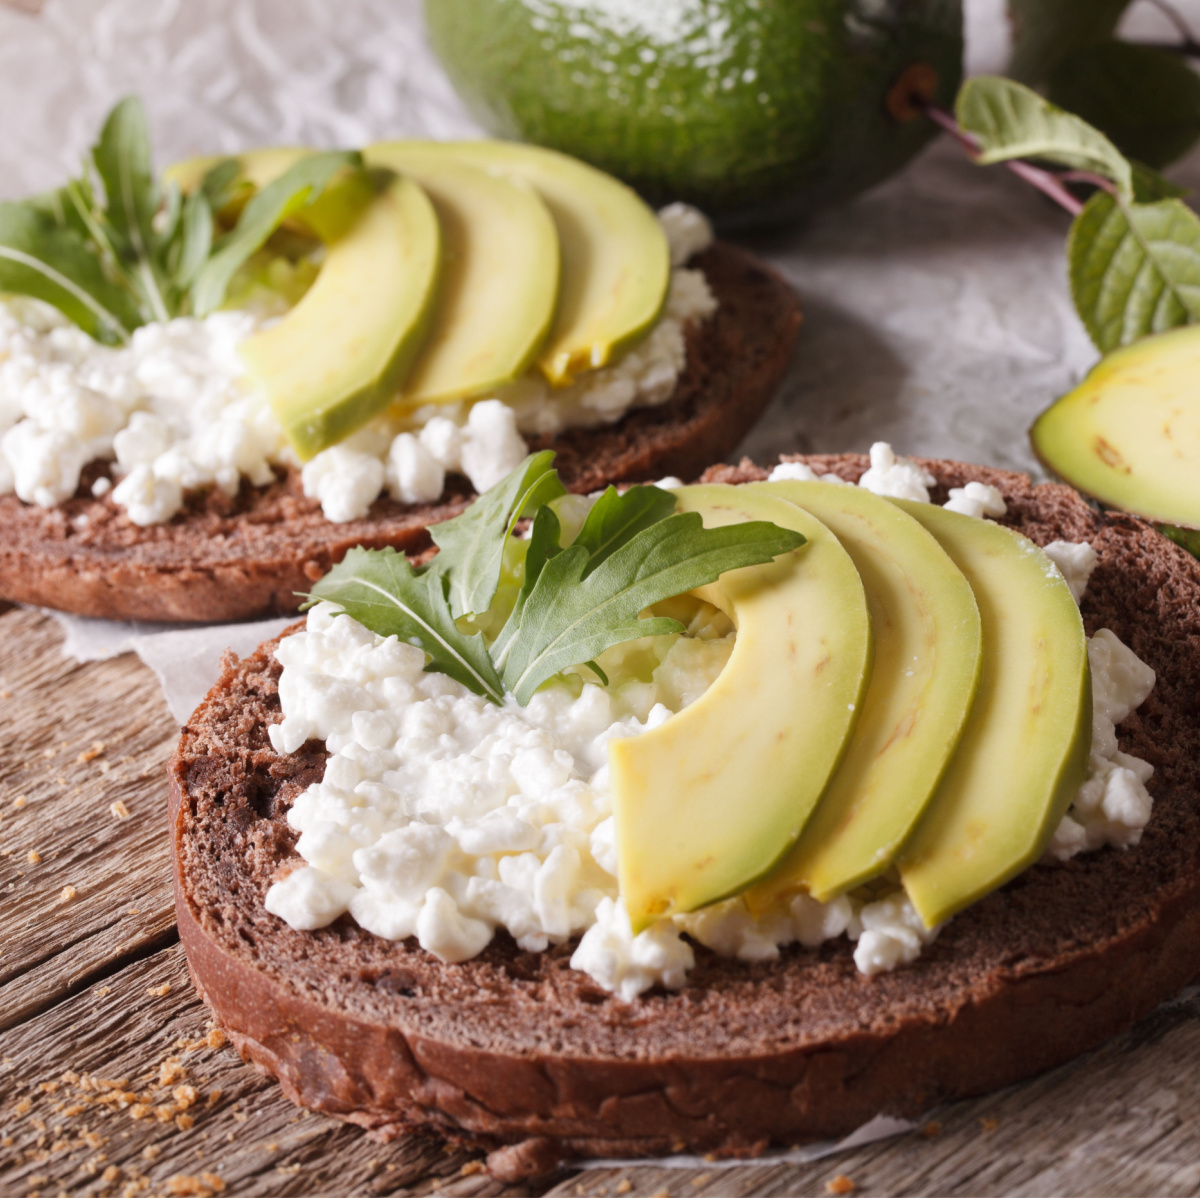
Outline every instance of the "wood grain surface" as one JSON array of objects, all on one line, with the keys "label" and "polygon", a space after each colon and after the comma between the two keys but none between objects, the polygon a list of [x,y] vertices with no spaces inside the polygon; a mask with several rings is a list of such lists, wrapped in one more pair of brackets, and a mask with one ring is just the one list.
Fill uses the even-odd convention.
[{"label": "wood grain surface", "polygon": [[[166,826],[165,764],[178,734],[150,672],[131,656],[82,666],[63,658],[57,625],[37,612],[0,609],[0,1195],[415,1195],[490,1196],[531,1194],[491,1180],[477,1155],[422,1137],[377,1144],[356,1128],[294,1108],[271,1080],[240,1061],[194,995],[174,932]],[[1200,1064],[1200,1000],[1185,995],[1091,1055],[1014,1089],[946,1108],[915,1132],[805,1165],[780,1163],[681,1170],[650,1164],[625,1169],[568,1171],[532,1190],[554,1196],[819,1196],[846,1189],[879,1195],[1192,1195],[1200,1191],[1200,1090],[1193,1082]]]}]

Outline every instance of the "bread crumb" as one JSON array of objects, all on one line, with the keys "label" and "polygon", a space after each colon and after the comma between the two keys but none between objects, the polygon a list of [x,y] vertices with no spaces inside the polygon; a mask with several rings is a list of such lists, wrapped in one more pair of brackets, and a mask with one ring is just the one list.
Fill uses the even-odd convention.
[{"label": "bread crumb", "polygon": [[121,800],[116,800],[110,805],[109,810],[113,817],[119,820],[127,819],[132,815],[131,811],[125,803]]},{"label": "bread crumb", "polygon": [[65,903],[75,899],[78,894],[77,889],[71,885],[67,885],[62,888],[59,898],[61,903]]},{"label": "bread crumb", "polygon": [[94,1150],[99,1149],[105,1144],[105,1139],[100,1135],[94,1132],[85,1129],[80,1135],[82,1141],[90,1148]]},{"label": "bread crumb", "polygon": [[181,1113],[175,1116],[175,1125],[181,1131],[185,1132],[191,1129],[194,1125],[194,1118],[189,1114],[185,1113]]},{"label": "bread crumb", "polygon": [[77,761],[84,763],[90,762],[97,758],[105,752],[106,746],[105,742],[101,740],[97,740],[92,743],[90,748],[80,753]]},{"label": "bread crumb", "polygon": [[0,699],[7,699],[11,698],[12,694],[10,690],[6,689],[0,691]]},{"label": "bread crumb", "polygon": [[14,809],[22,809],[27,805],[28,801],[26,795],[19,795],[13,800],[12,805]]},{"label": "bread crumb", "polygon": [[299,1173],[301,1169],[301,1164],[297,1163],[291,1164],[280,1164],[276,1169],[279,1174],[286,1175],[295,1175]]},{"label": "bread crumb", "polygon": [[705,1172],[693,1178],[692,1183],[692,1187],[700,1187],[708,1183],[712,1177],[711,1173]]},{"label": "bread crumb", "polygon": [[110,994],[111,988],[105,985],[98,988],[94,993],[97,997],[102,997]]},{"label": "bread crumb", "polygon": [[617,1194],[624,1195],[633,1190],[633,1184],[627,1179],[622,1179],[616,1186],[615,1190]]},{"label": "bread crumb", "polygon": [[653,1200],[667,1200],[670,1196],[670,1191],[665,1187],[652,1194],[653,1196]]},{"label": "bread crumb", "polygon": [[463,1176],[471,1176],[483,1173],[486,1169],[484,1163],[478,1160],[472,1160],[465,1163],[462,1167],[460,1173]]},{"label": "bread crumb", "polygon": [[39,1087],[42,1092],[49,1093],[56,1092],[59,1088],[59,1083],[52,1081],[46,1081],[39,1084]]},{"label": "bread crumb", "polygon": [[148,1145],[142,1149],[141,1155],[144,1159],[151,1160],[155,1159],[159,1156],[160,1152],[159,1148],[154,1145]]},{"label": "bread crumb", "polygon": [[979,1118],[981,1127],[984,1132],[992,1132],[999,1126],[999,1119],[992,1117]]},{"label": "bread crumb", "polygon": [[839,1174],[826,1183],[826,1191],[831,1195],[842,1196],[851,1195],[857,1190],[857,1186],[850,1178],[843,1174]]},{"label": "bread crumb", "polygon": [[223,1030],[219,1028],[213,1028],[207,1035],[207,1044],[210,1049],[218,1049],[224,1047],[228,1040],[227,1036]]},{"label": "bread crumb", "polygon": [[196,1088],[190,1085],[185,1084],[174,1088],[173,1095],[176,1102],[181,1108],[187,1108],[194,1104],[198,1098],[198,1093]]},{"label": "bread crumb", "polygon": [[[163,984],[156,987],[148,987],[146,990],[147,994],[154,997],[163,997],[169,994],[171,990],[170,984]],[[165,1083],[171,1081],[162,1081]]]},{"label": "bread crumb", "polygon": [[194,1197],[210,1197],[225,1190],[225,1183],[220,1177],[204,1171],[200,1176],[174,1175],[167,1180],[166,1187],[168,1194],[175,1196]]},{"label": "bread crumb", "polygon": [[933,1139],[940,1135],[942,1131],[942,1126],[940,1122],[936,1121],[929,1121],[920,1130],[921,1136],[927,1139]]},{"label": "bread crumb", "polygon": [[34,849],[30,849],[27,854],[27,861],[31,864],[36,865],[41,863],[42,859],[38,851]]},{"label": "bread crumb", "polygon": [[13,1107],[14,1113],[19,1116],[23,1116],[29,1112],[32,1107],[31,1101],[27,1098],[21,1098]]},{"label": "bread crumb", "polygon": [[119,1181],[122,1173],[120,1168],[115,1165],[111,1165],[106,1167],[101,1177],[103,1181],[108,1184],[113,1184]]}]

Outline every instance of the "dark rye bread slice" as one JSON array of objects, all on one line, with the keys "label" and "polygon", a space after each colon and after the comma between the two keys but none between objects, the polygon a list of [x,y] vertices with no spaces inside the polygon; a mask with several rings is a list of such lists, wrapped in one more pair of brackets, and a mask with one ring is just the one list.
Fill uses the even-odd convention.
[{"label": "dark rye bread slice", "polygon": [[[298,471],[280,469],[277,483],[257,489],[246,483],[232,500],[214,488],[189,496],[184,510],[167,524],[142,528],[131,522],[111,500],[92,498],[90,485],[107,468],[91,464],[74,499],[50,510],[24,504],[13,495],[0,496],[0,598],[98,617],[160,621],[234,621],[297,611],[298,596],[355,546],[390,546],[416,553],[430,544],[425,527],[458,514],[473,495],[466,480],[455,476],[436,505],[405,505],[381,496],[365,519],[335,525],[324,518],[318,502],[305,498]],[[703,270],[720,304],[714,317],[687,332],[687,365],[669,402],[631,412],[616,424],[530,440],[532,449],[555,448],[558,469],[570,489],[585,493],[615,482],[676,475],[687,479],[729,454],[766,408],[788,366],[800,321],[799,305],[786,282],[757,258],[719,242],[689,264]]]},{"label": "dark rye bread slice", "polygon": [[[572,944],[532,955],[501,935],[476,960],[446,966],[411,943],[381,941],[345,918],[316,933],[297,933],[262,908],[266,887],[298,862],[285,814],[296,795],[322,774],[325,753],[318,742],[284,758],[271,751],[265,730],[280,718],[273,642],[227,669],[184,730],[170,773],[178,922],[194,982],[243,1055],[276,1076],[293,1101],[361,1124],[384,1138],[421,1128],[491,1146],[493,1170],[512,1179],[572,1157],[661,1154],[682,1149],[726,1155],[844,1133],[880,1112],[916,1115],[936,1102],[1001,1087],[1079,1054],[1126,1027],[1200,973],[1200,564],[1135,517],[1097,514],[1066,486],[1032,485],[1024,475],[928,460],[941,482],[934,499],[974,478],[997,485],[1009,503],[1007,522],[1042,544],[1058,538],[1091,541],[1100,558],[1082,607],[1087,630],[1109,627],[1157,671],[1150,699],[1119,728],[1120,747],[1153,763],[1154,813],[1138,847],[1127,851],[1107,849],[1055,867],[1036,866],[954,919],[914,964],[870,979],[858,974],[845,938],[811,951],[792,946],[774,963],[743,964],[697,948],[697,965],[682,992],[653,991],[627,1004],[568,967]],[[805,459],[817,469],[857,479],[868,460],[850,456]],[[761,478],[765,472],[747,464],[711,470],[706,478],[735,482]]]}]

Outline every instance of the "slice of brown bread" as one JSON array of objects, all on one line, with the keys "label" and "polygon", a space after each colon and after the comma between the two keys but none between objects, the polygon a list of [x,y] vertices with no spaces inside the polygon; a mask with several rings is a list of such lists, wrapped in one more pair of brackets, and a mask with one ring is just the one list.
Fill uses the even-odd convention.
[{"label": "slice of brown bread", "polygon": [[[572,1157],[661,1154],[680,1149],[726,1155],[845,1133],[880,1112],[916,1115],[936,1102],[1001,1087],[1078,1055],[1129,1025],[1200,972],[1200,564],[1137,518],[1096,512],[1066,486],[1032,485],[1025,476],[950,462],[925,461],[941,482],[934,499],[974,478],[997,485],[1010,505],[1005,521],[1040,543],[1090,540],[1100,558],[1082,606],[1088,633],[1108,626],[1158,672],[1155,690],[1119,729],[1121,748],[1153,763],[1154,814],[1137,848],[1095,852],[1059,866],[1036,866],[954,919],[914,964],[873,978],[858,974],[845,938],[811,951],[792,946],[771,963],[742,963],[697,948],[697,964],[681,992],[652,991],[627,1004],[568,967],[572,944],[534,955],[500,935],[478,959],[447,966],[409,942],[391,943],[366,933],[347,917],[315,933],[297,933],[262,907],[266,887],[298,861],[285,815],[294,798],[323,772],[324,746],[311,742],[290,757],[273,753],[265,731],[280,718],[273,642],[227,668],[185,729],[171,767],[171,815],[179,928],[196,986],[241,1052],[276,1076],[294,1102],[354,1121],[385,1137],[422,1128],[492,1146],[491,1167],[503,1177],[518,1177]],[[805,458],[814,468],[858,479],[865,457]],[[745,463],[709,471],[706,478],[738,483],[765,473]]]},{"label": "slice of brown bread", "polygon": [[[214,488],[189,497],[185,510],[169,523],[142,528],[130,521],[110,499],[93,499],[90,486],[107,468],[97,462],[86,470],[75,498],[50,510],[24,504],[13,495],[0,497],[0,598],[98,617],[160,621],[234,621],[296,611],[301,593],[355,546],[392,546],[412,552],[428,547],[427,526],[457,514],[474,495],[465,479],[453,477],[436,505],[405,505],[381,496],[363,520],[334,524],[323,517],[319,503],[304,496],[298,470],[280,470],[277,483],[258,489],[245,483],[233,500]],[[800,322],[799,305],[787,282],[758,259],[730,245],[717,243],[691,264],[704,272],[720,304],[714,317],[687,332],[687,365],[669,402],[631,412],[616,424],[530,440],[532,449],[555,448],[559,472],[570,489],[585,493],[615,482],[674,475],[688,479],[731,452],[765,409],[787,368]]]}]

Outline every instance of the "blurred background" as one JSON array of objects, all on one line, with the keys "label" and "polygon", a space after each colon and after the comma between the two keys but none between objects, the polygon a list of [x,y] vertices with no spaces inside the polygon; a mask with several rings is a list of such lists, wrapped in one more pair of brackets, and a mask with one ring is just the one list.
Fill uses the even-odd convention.
[{"label": "blurred background", "polygon": [[[792,371],[767,416],[741,449],[761,459],[783,451],[864,451],[877,439],[890,440],[900,452],[988,462],[1036,472],[1025,434],[1033,417],[1076,382],[1098,356],[1075,315],[1067,290],[1063,249],[1069,217],[1000,168],[975,168],[947,138],[939,138],[905,170],[872,190],[798,225],[740,238],[781,269],[802,299],[806,320]],[[407,136],[455,139],[480,133],[430,50],[418,0],[117,0],[0,0],[0,199],[56,185],[77,164],[114,100],[135,91],[146,103],[160,165],[190,155],[291,142],[331,148]],[[966,68],[969,73],[1003,71],[1010,56],[1010,31],[1003,0],[965,0]],[[1177,38],[1169,18],[1149,0],[1137,0],[1123,19],[1121,34],[1151,41]],[[1194,151],[1168,171],[1177,183],[1200,186],[1200,154]],[[1178,0],[1175,9],[1200,29],[1200,0]]]}]

